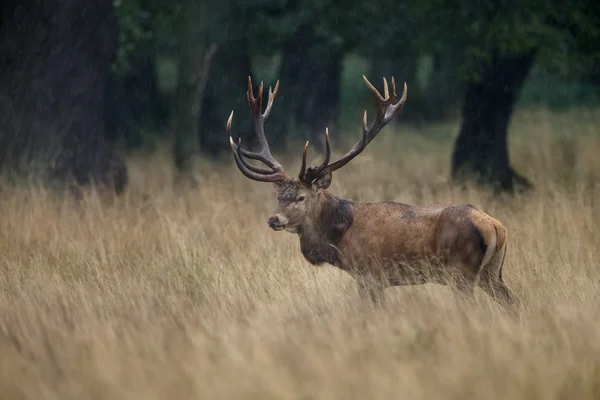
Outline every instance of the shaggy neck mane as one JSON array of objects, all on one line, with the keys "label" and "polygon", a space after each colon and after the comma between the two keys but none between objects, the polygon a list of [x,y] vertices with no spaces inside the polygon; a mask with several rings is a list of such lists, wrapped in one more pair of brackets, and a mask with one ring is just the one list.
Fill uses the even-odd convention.
[{"label": "shaggy neck mane", "polygon": [[340,260],[340,253],[337,247],[342,238],[353,222],[353,202],[335,197],[325,192],[322,192],[316,207],[317,219],[301,226],[298,233],[300,238],[301,251],[305,258],[314,265],[328,263],[337,266]]}]

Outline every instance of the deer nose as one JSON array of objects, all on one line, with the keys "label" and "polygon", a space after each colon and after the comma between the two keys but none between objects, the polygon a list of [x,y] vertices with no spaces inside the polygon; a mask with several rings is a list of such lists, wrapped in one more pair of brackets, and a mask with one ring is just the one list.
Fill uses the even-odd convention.
[{"label": "deer nose", "polygon": [[279,219],[277,215],[273,215],[275,216],[271,216],[268,220],[268,224],[270,228],[272,228],[276,227],[279,223]]}]

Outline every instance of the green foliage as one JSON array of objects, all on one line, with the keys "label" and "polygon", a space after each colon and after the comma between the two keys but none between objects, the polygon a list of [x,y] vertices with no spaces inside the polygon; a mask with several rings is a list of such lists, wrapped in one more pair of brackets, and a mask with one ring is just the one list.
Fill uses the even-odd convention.
[{"label": "green foliage", "polygon": [[[423,14],[415,2],[401,2],[393,0],[378,0],[375,1],[356,3],[350,28],[355,31],[355,39],[360,41],[359,46],[361,53],[366,54],[376,59],[395,53],[413,53],[423,46],[422,39],[426,28],[422,23]],[[422,5],[427,3],[417,2]]]},{"label": "green foliage", "polygon": [[[543,65],[547,70],[561,75],[578,74],[590,67],[588,62],[599,54],[598,46],[594,45],[600,38],[599,13],[591,9],[590,2],[583,0],[562,3],[534,0],[522,2],[510,1],[496,1],[468,2],[433,0],[427,0],[414,3],[412,14],[418,16],[420,23],[428,28],[419,32],[419,45],[423,48],[431,51],[450,44],[460,44],[464,50],[462,70],[463,76],[466,80],[476,80],[480,78],[480,71],[495,54],[499,56],[521,54],[536,50],[539,64]],[[584,55],[582,49],[589,49]]]},{"label": "green foliage", "polygon": [[114,72],[123,73],[129,70],[131,57],[140,49],[145,46],[151,46],[157,54],[164,53],[171,53],[179,37],[177,30],[178,25],[176,20],[178,11],[181,5],[180,1],[171,2],[166,0],[115,0],[116,13],[119,20],[120,36],[120,45],[117,59],[112,67]]},{"label": "green foliage", "polygon": [[[477,79],[480,67],[494,54],[517,54],[537,49],[539,62],[550,72],[566,76],[576,76],[588,71],[600,61],[600,51],[597,44],[600,39],[600,14],[597,5],[585,0],[559,3],[536,0],[520,2],[506,0],[471,2],[428,0],[407,3],[390,0],[377,0],[349,3],[336,0],[223,0],[209,5],[214,16],[209,32],[212,42],[223,43],[242,38],[247,41],[250,53],[272,55],[304,27],[310,25],[317,36],[319,45],[312,49],[316,59],[333,51],[347,52],[358,49],[361,53],[376,59],[387,53],[404,53],[419,56],[443,51],[449,45],[459,45],[463,50],[462,72],[465,79]],[[115,70],[127,69],[129,56],[139,45],[152,40],[159,53],[171,53],[178,39],[176,17],[180,2],[163,0],[115,0],[121,31],[121,44]]]},{"label": "green foliage", "polygon": [[600,103],[600,94],[596,88],[590,85],[580,81],[558,79],[554,76],[545,74],[540,76],[531,76],[525,83],[522,90],[519,101],[519,106],[544,106],[554,110],[564,110],[574,106],[579,107],[588,107],[592,108]]},{"label": "green foliage", "polygon": [[[374,66],[372,79],[378,79],[381,71],[393,71],[397,79],[408,80],[412,112],[442,103],[448,108],[453,106],[443,92],[459,100],[460,94],[454,86],[443,87],[448,82],[476,80],[493,55],[516,54],[537,49],[536,68],[543,73],[525,85],[522,104],[535,104],[551,98],[555,105],[577,102],[594,103],[598,95],[582,83],[600,64],[600,2],[581,0],[560,3],[535,0],[520,2],[513,0],[462,2],[455,0],[424,0],[416,2],[400,2],[396,0],[373,0],[366,2],[345,2],[337,0],[210,0],[211,18],[207,33],[209,41],[219,43],[219,49],[227,49],[227,44],[235,42],[246,46],[254,64],[253,76],[271,82],[280,77],[281,51],[285,45],[295,41],[308,28],[316,38],[310,48],[310,62],[318,62],[334,52],[353,54],[347,60],[342,71],[341,120],[355,119],[354,113],[364,108],[361,97],[364,90],[360,76]],[[121,44],[118,57],[112,68],[117,72],[127,71],[132,54],[142,46],[151,46],[155,54],[160,89],[164,93],[172,92],[175,86],[178,42],[181,38],[177,18],[182,1],[152,0],[115,0],[121,31]],[[570,84],[550,85],[548,81],[557,77]],[[212,79],[219,79],[224,75],[214,70]]]},{"label": "green foliage", "polygon": [[259,2],[242,1],[240,6],[250,12],[252,23],[248,25],[246,33],[249,38],[250,51],[273,53],[305,28],[309,26],[318,39],[318,45],[311,49],[317,60],[320,55],[326,56],[329,52],[347,52],[354,47],[360,33],[357,23],[360,11],[360,6],[335,0],[275,0]]},{"label": "green foliage", "polygon": [[[340,132],[334,134],[339,135],[347,135],[354,138],[360,132],[362,120],[362,113],[364,109],[372,110],[373,106],[373,98],[371,94],[367,89],[362,78],[362,74],[368,74],[369,68],[369,64],[367,60],[354,54],[351,54],[344,59],[342,71],[341,84],[340,119]],[[379,81],[373,83],[379,85]],[[372,118],[372,114],[369,114],[369,118]]]},{"label": "green foliage", "polygon": [[111,67],[114,73],[121,74],[130,69],[130,58],[137,48],[152,39],[153,35],[153,31],[147,22],[150,15],[142,6],[140,0],[115,0],[114,4],[119,22],[120,37],[117,58]]}]

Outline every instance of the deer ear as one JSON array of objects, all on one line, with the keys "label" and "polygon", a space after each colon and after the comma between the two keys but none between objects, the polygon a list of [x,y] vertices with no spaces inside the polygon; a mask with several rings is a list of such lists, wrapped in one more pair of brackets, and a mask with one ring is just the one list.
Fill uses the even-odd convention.
[{"label": "deer ear", "polygon": [[312,186],[315,191],[327,189],[330,185],[332,181],[332,174],[333,173],[329,172],[327,174],[313,181]]}]

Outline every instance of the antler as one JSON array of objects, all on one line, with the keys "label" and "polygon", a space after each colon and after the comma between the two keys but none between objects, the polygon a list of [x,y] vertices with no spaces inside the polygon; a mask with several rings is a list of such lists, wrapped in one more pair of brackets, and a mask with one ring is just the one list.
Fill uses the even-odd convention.
[{"label": "antler", "polygon": [[367,111],[364,112],[363,123],[363,132],[362,139],[355,144],[346,154],[329,164],[330,152],[329,134],[327,128],[325,133],[326,145],[326,150],[325,159],[321,165],[306,169],[306,160],[308,145],[308,141],[305,146],[303,153],[302,165],[299,176],[300,180],[307,184],[311,184],[315,180],[342,167],[363,151],[366,147],[376,136],[383,127],[388,124],[404,105],[407,97],[407,86],[405,82],[402,96],[396,104],[393,104],[397,97],[394,77],[392,77],[392,95],[390,96],[387,80],[383,77],[385,98],[378,91],[363,74],[363,78],[368,88],[375,96],[378,106],[376,117],[371,127],[367,129]]},{"label": "antler", "polygon": [[[253,94],[251,77],[249,75],[247,97],[249,106],[253,116],[254,124],[254,129],[258,139],[260,147],[260,152],[252,152],[241,148],[241,138],[236,145],[231,136],[231,126],[233,115],[233,110],[228,120],[226,130],[234,157],[236,163],[241,172],[247,177],[256,181],[271,182],[281,182],[290,178],[282,166],[271,154],[264,130],[264,123],[269,117],[273,104],[274,99],[277,94],[279,87],[279,81],[276,82],[274,92],[269,86],[269,94],[267,106],[263,114],[262,111],[262,104],[263,82],[260,83],[257,99]],[[249,163],[246,158],[257,160],[262,162],[268,166],[268,168],[257,167]]]}]

